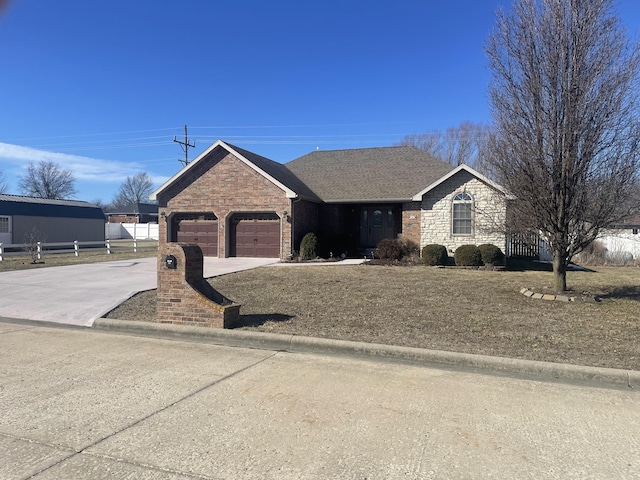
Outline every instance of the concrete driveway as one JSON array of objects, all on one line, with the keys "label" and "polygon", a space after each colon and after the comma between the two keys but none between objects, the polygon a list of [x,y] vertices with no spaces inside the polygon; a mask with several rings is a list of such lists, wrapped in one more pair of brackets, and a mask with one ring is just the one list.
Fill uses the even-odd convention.
[{"label": "concrete driveway", "polygon": [[[91,326],[94,320],[102,316],[137,292],[157,288],[156,257],[139,259],[45,268],[0,273],[0,317],[45,321],[84,326]],[[278,259],[248,258],[205,258],[204,269],[205,278],[258,267],[278,262]]]}]

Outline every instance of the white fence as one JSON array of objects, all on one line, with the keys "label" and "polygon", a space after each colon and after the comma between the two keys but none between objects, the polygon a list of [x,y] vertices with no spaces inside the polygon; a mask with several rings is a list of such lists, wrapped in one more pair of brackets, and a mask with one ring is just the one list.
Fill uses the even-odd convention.
[{"label": "white fence", "polygon": [[34,244],[6,244],[0,243],[0,261],[2,261],[8,256],[25,255],[32,255],[39,260],[45,253],[50,254],[73,253],[79,257],[81,249],[87,251],[93,251],[105,249],[107,254],[111,254],[117,251],[129,250],[137,253],[138,247],[144,245],[139,245],[138,241],[143,239],[133,239],[133,242],[127,242],[126,246],[119,242],[112,242],[108,239],[104,241],[70,242],[49,243],[37,242]]},{"label": "white fence", "polygon": [[159,233],[158,224],[146,223],[105,223],[105,239],[140,239],[159,240]]},{"label": "white fence", "polygon": [[[627,262],[640,259],[640,234],[627,234],[620,233],[618,234],[606,234],[600,235],[597,239],[606,249],[607,259],[614,260],[620,260]],[[543,261],[552,261],[552,256],[549,250],[548,245],[542,238],[540,242],[539,258]]]},{"label": "white fence", "polygon": [[629,260],[634,259],[640,259],[640,234],[618,234],[616,235],[602,235],[597,239],[606,247],[608,255],[617,258]]}]

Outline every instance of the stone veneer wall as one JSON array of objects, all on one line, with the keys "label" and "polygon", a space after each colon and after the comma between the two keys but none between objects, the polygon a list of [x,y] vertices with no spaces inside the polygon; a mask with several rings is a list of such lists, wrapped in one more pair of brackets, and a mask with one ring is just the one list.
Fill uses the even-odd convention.
[{"label": "stone veneer wall", "polygon": [[[157,269],[158,280],[157,299],[157,322],[162,323],[223,328],[228,328],[238,321],[239,317],[240,305],[233,303],[214,290],[203,278],[203,258],[201,249],[193,245],[182,245],[175,243],[165,243],[159,251]],[[167,268],[165,259],[169,255],[173,255],[176,259],[176,269]]]},{"label": "stone veneer wall", "polygon": [[169,217],[171,213],[212,212],[218,219],[218,231],[219,257],[223,258],[228,256],[229,229],[231,216],[235,213],[276,213],[281,219],[281,259],[288,258],[292,252],[291,237],[291,222],[283,218],[283,212],[291,213],[292,203],[283,190],[224,149],[220,148],[213,151],[179,179],[177,183],[159,195],[159,225],[160,249],[167,241],[167,223],[163,218],[163,214]]},{"label": "stone veneer wall", "polygon": [[[478,245],[488,243],[496,245],[504,252],[506,251],[506,237],[504,233],[504,227],[506,216],[506,200],[504,195],[478,179],[464,170],[439,185],[423,197],[421,221],[421,248],[428,244],[440,244],[445,246],[451,255],[460,245],[471,244]],[[473,202],[472,208],[473,216],[473,235],[452,235],[452,201],[455,195],[463,191],[471,195]]]}]

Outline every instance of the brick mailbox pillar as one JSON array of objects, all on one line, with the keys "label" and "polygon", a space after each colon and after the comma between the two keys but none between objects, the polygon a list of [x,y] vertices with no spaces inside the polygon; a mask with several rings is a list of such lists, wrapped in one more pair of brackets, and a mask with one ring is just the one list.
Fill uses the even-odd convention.
[{"label": "brick mailbox pillar", "polygon": [[228,328],[234,325],[239,319],[240,305],[234,303],[212,288],[203,277],[203,255],[200,247],[193,245],[183,245],[176,243],[167,243],[159,250],[157,272],[158,276],[157,303],[157,322],[164,323],[223,328]]}]

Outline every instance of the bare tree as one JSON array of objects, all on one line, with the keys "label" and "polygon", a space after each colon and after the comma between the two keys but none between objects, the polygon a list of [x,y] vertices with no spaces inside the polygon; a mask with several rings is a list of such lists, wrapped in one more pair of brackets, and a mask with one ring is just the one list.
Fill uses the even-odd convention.
[{"label": "bare tree", "polygon": [[144,203],[149,201],[148,197],[153,192],[153,183],[149,175],[144,172],[142,172],[132,177],[127,177],[126,179],[121,185],[117,194],[112,202],[113,206],[119,207],[133,203]]},{"label": "bare tree", "polygon": [[552,255],[556,291],[566,291],[566,270],[573,256],[581,251],[597,237],[601,230],[629,215],[637,205],[630,204],[638,187],[640,125],[638,114],[638,74],[640,62],[640,47],[629,43],[626,34],[613,10],[614,0],[515,0],[512,15],[499,10],[496,25],[486,44],[492,78],[490,97],[494,123],[488,159],[502,184],[517,197],[512,214],[517,226],[539,230],[548,243]]},{"label": "bare tree", "polygon": [[75,179],[71,170],[64,169],[58,164],[52,161],[41,161],[36,164],[32,162],[28,166],[26,174],[19,178],[19,187],[23,194],[40,198],[49,199],[61,199],[72,198],[77,193],[74,185]]},{"label": "bare tree", "polygon": [[441,132],[435,130],[435,132],[419,134],[413,134],[407,135],[397,144],[403,146],[412,146],[425,151],[434,156],[439,157],[440,155]]},{"label": "bare tree", "polygon": [[3,172],[0,169],[0,194],[6,193],[7,189],[8,191],[8,186],[5,180]]},{"label": "bare tree", "polygon": [[476,167],[484,165],[480,161],[487,136],[487,126],[466,121],[457,126],[448,128],[445,132],[439,131],[420,134],[413,134],[405,136],[398,144],[412,146],[426,151],[432,155],[455,166],[465,164]]}]

